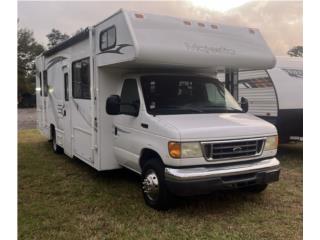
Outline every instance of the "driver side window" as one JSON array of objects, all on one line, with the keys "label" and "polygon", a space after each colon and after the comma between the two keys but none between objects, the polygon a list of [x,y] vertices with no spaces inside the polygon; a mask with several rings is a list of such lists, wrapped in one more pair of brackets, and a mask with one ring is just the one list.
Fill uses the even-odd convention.
[{"label": "driver side window", "polygon": [[121,101],[120,112],[123,114],[136,116],[139,111],[140,105],[139,95],[138,90],[137,83],[135,79],[126,79],[123,84],[122,90],[121,93]]}]

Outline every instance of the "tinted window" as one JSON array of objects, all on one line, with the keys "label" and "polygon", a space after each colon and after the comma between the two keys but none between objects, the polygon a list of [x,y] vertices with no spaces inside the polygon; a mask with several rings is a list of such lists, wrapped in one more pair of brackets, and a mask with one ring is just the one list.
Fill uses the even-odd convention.
[{"label": "tinted window", "polygon": [[68,77],[68,73],[65,73],[64,76],[64,89],[65,101],[69,101],[69,88]]},{"label": "tinted window", "polygon": [[116,30],[115,26],[113,26],[105,30],[103,30],[100,34],[100,50],[102,51],[113,48],[116,44]]},{"label": "tinted window", "polygon": [[239,112],[242,110],[226,89],[224,89],[222,85],[218,80],[207,77],[193,76],[163,76],[145,76],[141,78],[142,89],[147,111],[152,114],[179,114],[202,113],[225,112]]},{"label": "tinted window", "polygon": [[90,67],[89,58],[87,58],[74,62],[72,65],[72,93],[73,98],[84,99],[90,99]]},{"label": "tinted window", "polygon": [[137,112],[137,109],[139,109],[140,105],[138,89],[137,84],[135,79],[126,79],[124,82],[121,94],[121,103],[124,105],[121,105],[120,110],[121,113],[131,115]]},{"label": "tinted window", "polygon": [[43,74],[43,93],[46,98],[48,95],[48,87],[49,89],[48,84],[47,71],[44,71]]}]

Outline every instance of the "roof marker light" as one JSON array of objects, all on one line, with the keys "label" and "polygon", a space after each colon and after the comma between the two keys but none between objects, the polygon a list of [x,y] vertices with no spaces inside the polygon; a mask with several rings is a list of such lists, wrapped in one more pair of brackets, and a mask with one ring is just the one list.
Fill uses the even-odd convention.
[{"label": "roof marker light", "polygon": [[191,24],[191,22],[189,21],[184,21],[184,24],[190,26]]},{"label": "roof marker light", "polygon": [[205,24],[199,22],[198,25],[198,26],[203,27],[205,27]]},{"label": "roof marker light", "polygon": [[135,17],[138,18],[143,19],[144,17],[144,15],[139,13],[135,13]]},{"label": "roof marker light", "polygon": [[211,26],[212,29],[218,29],[218,26],[213,24]]}]

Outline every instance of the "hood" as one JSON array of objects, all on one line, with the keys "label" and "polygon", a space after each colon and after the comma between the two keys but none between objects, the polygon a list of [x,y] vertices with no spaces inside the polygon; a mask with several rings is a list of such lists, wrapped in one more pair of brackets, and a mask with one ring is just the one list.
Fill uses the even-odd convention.
[{"label": "hood", "polygon": [[159,120],[171,125],[177,129],[180,134],[181,139],[185,140],[190,139],[208,140],[225,139],[231,139],[251,137],[257,137],[277,134],[276,128],[271,124],[261,119],[250,114],[238,113],[216,113],[212,114],[192,114],[170,115],[158,115]]}]

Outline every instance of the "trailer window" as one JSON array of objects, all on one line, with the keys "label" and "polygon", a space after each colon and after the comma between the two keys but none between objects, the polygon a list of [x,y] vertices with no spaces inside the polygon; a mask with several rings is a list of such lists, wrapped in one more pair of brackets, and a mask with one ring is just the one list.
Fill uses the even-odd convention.
[{"label": "trailer window", "polygon": [[239,89],[243,89],[258,88],[273,88],[273,84],[272,81],[269,76],[265,70],[255,70],[253,71],[240,71],[239,74]]},{"label": "trailer window", "polygon": [[48,95],[48,87],[49,89],[48,84],[47,71],[43,71],[43,94],[46,98]]},{"label": "trailer window", "polygon": [[64,76],[64,89],[65,101],[69,101],[69,84],[68,77],[68,73],[65,73]]},{"label": "trailer window", "polygon": [[[130,115],[134,115],[136,112],[136,107],[139,108],[140,104],[138,89],[137,84],[135,79],[126,79],[124,82],[121,94],[121,102],[126,104],[120,106],[120,112],[123,114]],[[130,105],[130,104],[134,104],[135,105]]]},{"label": "trailer window", "polygon": [[89,58],[86,58],[72,63],[72,94],[73,98],[82,99],[89,99],[91,98],[90,91],[90,63]]},{"label": "trailer window", "polygon": [[100,36],[100,50],[103,51],[110,49],[116,46],[116,30],[115,26],[113,26],[101,31]]}]

